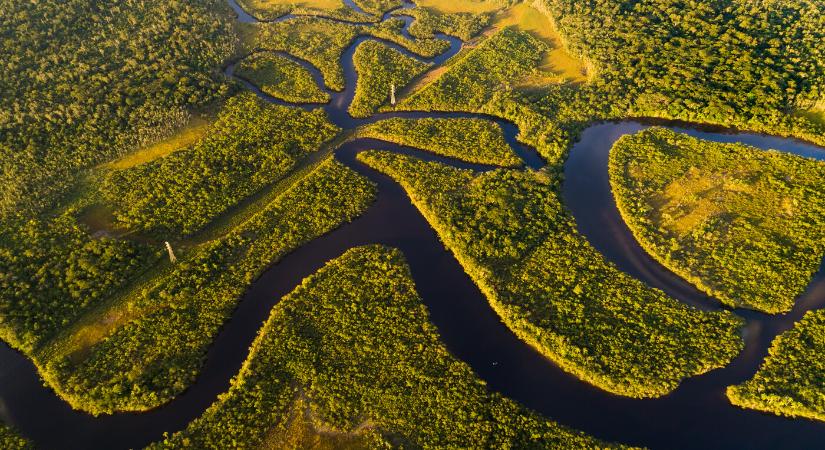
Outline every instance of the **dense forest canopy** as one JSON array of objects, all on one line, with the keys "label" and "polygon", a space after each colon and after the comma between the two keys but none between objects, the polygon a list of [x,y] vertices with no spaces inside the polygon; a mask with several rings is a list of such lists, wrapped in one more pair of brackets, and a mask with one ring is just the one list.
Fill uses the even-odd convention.
[{"label": "dense forest canopy", "polygon": [[228,88],[217,75],[220,64],[233,50],[234,40],[223,0],[138,0],[112,1],[67,0],[25,1],[1,0],[0,5],[0,129],[0,218],[17,208],[26,212],[50,205],[54,194],[66,188],[74,171],[104,161],[141,143],[151,141],[186,121],[187,108],[202,106],[222,96]]},{"label": "dense forest canopy", "polygon": [[375,245],[350,249],[309,277],[276,305],[252,346],[249,357],[227,393],[185,429],[151,448],[221,448],[241,446],[248,448],[397,448],[400,441],[414,448],[462,448],[468,443],[491,448],[608,448],[612,446],[557,425],[495,393],[490,393],[469,367],[448,352],[430,321],[401,251]]},{"label": "dense forest canopy", "polygon": [[[564,159],[579,131],[599,120],[656,117],[722,125],[825,142],[825,4],[820,0],[420,0],[419,7],[396,0],[354,0],[355,8],[339,0],[241,0],[253,15],[271,19],[289,13],[301,16],[259,23],[236,23],[225,0],[0,0],[0,305],[0,338],[32,359],[45,383],[74,408],[95,414],[150,410],[171,401],[195,382],[214,337],[230,319],[241,296],[263,271],[304,245],[364,214],[377,197],[374,184],[333,155],[339,144],[360,136],[400,143],[456,159],[507,167],[486,171],[465,170],[385,152],[361,152],[359,160],[398,181],[513,334],[576,377],[611,393],[634,397],[664,396],[686,379],[730,364],[742,351],[745,320],[730,311],[699,311],[624,273],[581,236],[560,195]],[[423,447],[555,445],[569,447],[603,445],[559,426],[486,389],[468,367],[448,354],[428,319],[400,253],[378,246],[353,249],[306,280],[274,310],[231,388],[201,418],[160,445],[252,445],[294,423],[304,407],[336,432],[360,428],[368,443],[386,445],[398,436]],[[820,353],[824,316],[812,314],[778,340],[757,377],[728,391],[738,405],[787,414],[823,418]],[[367,119],[344,131],[334,124],[393,109],[482,113],[475,119]],[[489,115],[507,119],[519,129],[518,141],[534,146],[548,165],[539,170],[525,169]],[[803,259],[783,255],[772,279],[791,277],[800,289],[823,246],[819,240]],[[287,101],[334,102],[325,110],[267,104],[250,93],[235,95],[241,85],[227,67],[271,96]],[[813,229],[823,221],[813,201],[795,224]],[[0,424],[0,447],[26,446],[13,429]],[[356,80],[341,62],[357,39],[367,39],[353,52]],[[819,202],[820,165],[804,185]],[[429,59],[449,50],[459,53],[435,69]],[[466,41],[460,50],[436,34],[445,33]],[[161,244],[169,239],[179,256],[170,262]],[[101,212],[112,218],[102,225],[87,218]],[[392,86],[398,89],[398,108],[387,100]],[[355,87],[352,104],[337,93]],[[662,170],[688,172],[668,160]]]},{"label": "dense forest canopy", "polygon": [[593,0],[585,2],[574,0],[541,0],[552,15],[566,38],[566,44],[576,53],[589,60],[600,78],[621,84],[635,100],[638,111],[650,113],[659,110],[679,119],[724,122],[732,115],[741,115],[739,126],[745,126],[749,120],[770,125],[783,120],[782,114],[809,107],[821,100],[825,91],[825,3],[817,0],[783,1],[719,0]]},{"label": "dense forest canopy", "polygon": [[825,368],[825,359],[821,358],[825,350],[825,309],[809,312],[791,329],[781,334],[772,342],[767,356],[757,372],[752,378],[738,385],[728,387],[727,396],[732,403],[739,406],[791,417],[804,417],[825,421],[825,379],[821,376]]},{"label": "dense forest canopy", "polygon": [[491,306],[514,333],[568,372],[592,384],[615,394],[637,397],[657,397],[673,391],[682,379],[727,365],[742,347],[738,331],[743,321],[728,312],[705,312],[694,309],[627,275],[605,260],[575,229],[575,225],[564,209],[545,171],[526,171],[502,169],[481,173],[387,152],[368,151],[360,154],[358,158],[401,183],[413,202],[485,295]]}]

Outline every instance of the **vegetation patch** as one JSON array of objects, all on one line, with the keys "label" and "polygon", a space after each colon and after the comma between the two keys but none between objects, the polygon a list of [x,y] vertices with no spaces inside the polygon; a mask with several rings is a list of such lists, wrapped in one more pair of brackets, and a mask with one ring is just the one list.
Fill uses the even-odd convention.
[{"label": "vegetation patch", "polygon": [[353,59],[358,76],[355,94],[352,102],[349,107],[350,114],[354,117],[367,117],[375,113],[380,106],[390,102],[391,89],[400,89],[429,68],[431,64],[418,61],[380,43],[373,41],[365,41],[359,45],[354,54]]},{"label": "vegetation patch", "polygon": [[77,210],[70,210],[49,220],[29,221],[19,227],[0,229],[0,338],[14,347],[30,355],[39,345],[138,274],[150,263],[157,260],[158,254],[145,246],[134,242],[117,240],[104,236],[92,237],[86,228],[78,224],[75,218]]},{"label": "vegetation patch", "polygon": [[420,38],[427,38],[432,37],[437,33],[441,33],[456,37],[464,41],[468,41],[474,37],[490,24],[492,15],[488,13],[482,13],[478,14],[466,12],[445,13],[435,9],[418,7],[418,8],[397,10],[397,14],[413,17],[415,19],[409,28],[410,35]]},{"label": "vegetation patch", "polygon": [[413,119],[393,118],[369,124],[358,131],[359,136],[375,138],[422,149],[446,156],[474,163],[512,167],[520,166],[524,163],[512,150],[505,140],[502,128],[492,121],[472,118],[431,118]]},{"label": "vegetation patch", "polygon": [[462,57],[450,66],[449,70],[436,80],[409,96],[400,106],[405,109],[452,111],[458,110],[479,111],[497,90],[509,90],[517,82],[534,73],[546,48],[545,44],[528,34],[511,28],[505,28]]},{"label": "vegetation patch", "polygon": [[499,27],[515,26],[519,30],[527,32],[544,42],[548,48],[539,67],[540,72],[524,82],[527,85],[542,85],[553,82],[566,82],[581,83],[587,81],[587,69],[583,62],[569,53],[564,47],[562,39],[549,15],[538,10],[542,4],[540,0],[532,5],[527,3],[519,3],[497,15],[494,22],[494,26]]},{"label": "vegetation patch", "polygon": [[184,236],[197,231],[237,202],[285,176],[303,158],[334,137],[338,129],[328,121],[323,110],[305,111],[301,109],[268,104],[248,93],[229,100],[205,137],[190,148],[140,166],[109,173],[100,191],[108,202],[113,205],[116,223],[131,230],[147,231],[166,240],[170,237]]},{"label": "vegetation patch", "polygon": [[402,6],[404,2],[403,0],[352,0],[356,5],[369,14],[378,17],[391,10]]},{"label": "vegetation patch", "polygon": [[256,38],[256,46],[268,50],[286,52],[309,62],[320,70],[328,88],[338,91],[344,90],[344,78],[340,60],[343,52],[357,36],[364,35],[372,36],[395,43],[421,56],[430,57],[440,54],[448,48],[448,44],[438,39],[407,39],[400,32],[405,22],[399,19],[392,19],[373,26],[343,23],[319,18],[309,18],[303,17],[269,24],[262,24]]},{"label": "vegetation patch", "polygon": [[793,2],[752,2],[736,0],[724,0],[715,2],[672,0],[629,2],[622,0],[597,0],[583,8],[579,0],[540,0],[539,7],[551,16],[571,54],[583,59],[593,75],[597,75],[605,93],[600,102],[609,101],[615,109],[620,104],[607,96],[623,97],[622,103],[629,102],[623,116],[650,116],[721,125],[782,135],[793,135],[825,144],[825,129],[802,116],[790,113],[798,108],[806,109],[822,99],[825,85],[825,29],[822,25],[825,3],[817,0],[805,0]]},{"label": "vegetation patch", "polygon": [[490,0],[420,0],[415,3],[420,7],[430,9],[443,13],[449,14],[458,13],[470,13],[476,15],[481,15],[499,10],[512,3],[508,1]]},{"label": "vegetation patch", "polygon": [[281,55],[263,52],[258,52],[242,60],[237,67],[235,74],[249,81],[261,89],[261,91],[275,98],[294,103],[325,103],[329,101],[330,96],[318,86],[309,70],[297,62]]},{"label": "vegetation patch", "polygon": [[456,448],[471,445],[486,448],[577,448],[609,446],[581,434],[564,428],[488,390],[467,365],[454,358],[442,344],[415,289],[411,275],[400,251],[378,246],[352,248],[308,278],[276,305],[252,346],[248,358],[227,392],[183,431],[173,435],[155,448],[204,447],[258,447],[265,443],[283,443],[300,436],[305,441],[358,445],[368,448],[410,447],[415,448]]},{"label": "vegetation patch", "polygon": [[517,335],[572,374],[612,393],[636,397],[657,397],[673,391],[682,379],[727,365],[743,347],[738,331],[743,321],[729,312],[702,312],[673,299],[625,274],[610,264],[577,233],[573,221],[562,208],[552,179],[547,173],[499,169],[482,174],[385,152],[364,152],[358,158],[397,180],[479,287],[502,319]]},{"label": "vegetation patch", "polygon": [[802,417],[825,421],[825,381],[822,376],[825,366],[822,356],[825,352],[825,310],[808,311],[792,329],[781,334],[772,343],[767,357],[753,378],[741,384],[727,388],[727,396],[734,405],[790,417]]},{"label": "vegetation patch", "polygon": [[287,14],[318,16],[324,16],[343,20],[360,21],[374,19],[360,14],[344,4],[343,0],[303,0],[299,1],[291,0],[237,0],[239,5],[248,13],[261,20],[273,20]]},{"label": "vegetation patch", "polygon": [[375,189],[369,181],[329,158],[253,216],[219,239],[208,242],[179,256],[179,262],[131,298],[124,299],[119,308],[133,319],[84,352],[83,358],[78,361],[67,355],[57,355],[38,364],[46,381],[74,407],[96,414],[118,411],[141,411],[158,406],[183,391],[195,379],[207,348],[220,327],[228,318],[246,287],[266,268],[297,247],[353,219],[364,211],[374,199]]},{"label": "vegetation patch", "polygon": [[176,151],[190,147],[205,136],[210,126],[214,119],[210,119],[201,117],[192,117],[186,125],[177,130],[169,137],[147,146],[143,147],[120,158],[104,164],[103,168],[121,170],[126,169],[146,163],[168,155]]},{"label": "vegetation patch", "polygon": [[33,444],[19,435],[16,431],[5,425],[0,422],[0,447],[6,450],[27,450],[34,449]]},{"label": "vegetation patch", "polygon": [[0,46],[3,64],[0,86],[0,167],[0,219],[28,218],[50,207],[72,187],[84,170],[167,136],[186,121],[188,108],[202,108],[225,94],[226,86],[216,68],[233,52],[235,40],[224,0],[203,0],[150,2],[107,0],[96,1],[92,12],[88,0],[46,0],[34,2],[3,1],[0,19]]},{"label": "vegetation patch", "polygon": [[610,179],[620,212],[642,246],[668,268],[728,305],[775,313],[791,310],[796,297],[803,292],[820,265],[825,249],[825,194],[821,186],[825,177],[825,163],[780,152],[765,151],[739,144],[721,144],[694,138],[665,129],[656,128],[620,138],[610,154]]}]

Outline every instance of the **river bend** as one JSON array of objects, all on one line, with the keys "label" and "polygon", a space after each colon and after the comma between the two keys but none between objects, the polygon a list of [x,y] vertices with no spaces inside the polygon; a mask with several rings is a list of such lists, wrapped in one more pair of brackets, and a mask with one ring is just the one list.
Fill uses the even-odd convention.
[{"label": "river bend", "polygon": [[[137,448],[162,438],[164,432],[179,431],[204,411],[229,385],[230,379],[238,372],[257,331],[277,301],[327,262],[354,246],[377,243],[399,248],[406,257],[419,292],[446,346],[456,357],[468,363],[489,387],[561,423],[607,440],[656,448],[811,448],[820,446],[825,434],[825,424],[803,419],[793,420],[734,407],[725,399],[724,388],[752,377],[775,336],[793,325],[807,310],[825,307],[825,271],[822,267],[790,313],[772,316],[745,310],[733,311],[747,319],[745,350],[728,366],[684,381],[674,393],[655,399],[632,399],[609,394],[566,373],[519,339],[502,323],[485,298],[396,182],[355,160],[360,150],[377,149],[407,154],[460,167],[486,171],[489,167],[461,162],[375,139],[349,140],[334,151],[336,159],[379,185],[377,201],[362,216],[288,254],[253,282],[208,351],[204,367],[194,384],[171,402],[152,411],[95,417],[72,409],[43,384],[32,362],[5,344],[0,345],[0,417],[43,448]],[[637,120],[596,124],[584,130],[565,164],[564,201],[576,220],[580,232],[611,262],[628,274],[684,302],[707,310],[721,305],[666,269],[642,250],[619,215],[608,183],[607,158],[613,141],[652,125]],[[330,92],[332,100],[324,107],[333,122],[347,130],[388,117],[479,117],[494,121],[504,128],[506,140],[529,167],[536,168],[544,164],[534,150],[517,142],[518,127],[505,120],[479,114],[406,112],[379,114],[367,119],[353,119],[346,111],[353,97],[357,77],[351,57],[358,43],[374,37],[359,36],[341,56],[347,86],[343,92]],[[825,160],[825,149],[793,140],[754,134],[704,130],[700,127],[657,123],[680,132],[715,141],[740,142]],[[461,50],[460,40],[439,34],[451,45],[449,51],[432,59],[421,58],[392,43],[393,48],[418,59],[440,64]],[[241,21],[258,21],[230,0]],[[322,87],[321,72],[304,61],[292,58],[309,69]],[[279,103],[250,84],[240,80],[262,98]],[[233,76],[234,62],[226,68],[227,75]],[[405,16],[404,36],[412,19]],[[361,12],[351,1],[346,3]],[[275,20],[290,20],[288,15]]]}]

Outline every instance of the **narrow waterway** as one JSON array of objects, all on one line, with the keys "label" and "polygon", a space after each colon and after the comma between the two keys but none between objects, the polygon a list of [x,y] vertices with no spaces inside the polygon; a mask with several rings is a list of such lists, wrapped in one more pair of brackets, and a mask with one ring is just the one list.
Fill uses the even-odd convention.
[{"label": "narrow waterway", "polygon": [[[336,159],[378,184],[378,199],[363,216],[297,249],[267,270],[253,283],[207,353],[205,366],[192,387],[167,405],[145,413],[128,413],[96,417],[73,410],[41,382],[32,362],[4,344],[0,346],[0,417],[45,449],[137,448],[162,438],[164,432],[175,432],[200,415],[229,385],[230,378],[237,373],[258,330],[277,301],[326,262],[354,246],[378,243],[400,248],[409,262],[416,285],[447,348],[467,364],[493,389],[559,422],[607,440],[659,448],[816,448],[825,436],[825,424],[807,420],[792,420],[733,407],[724,396],[724,388],[752,376],[775,335],[791,326],[805,311],[825,304],[825,275],[821,270],[790,314],[772,316],[736,309],[748,321],[746,350],[729,366],[685,381],[675,392],[662,398],[639,400],[612,395],[570,376],[513,335],[501,321],[398,184],[355,160],[359,151],[374,149],[403,153],[456,166],[486,171],[489,167],[464,163],[378,140],[360,139],[346,142],[335,151]],[[617,213],[607,175],[607,155],[616,138],[649,126],[638,121],[596,124],[585,130],[565,165],[564,199],[583,235],[619,269],[685,302],[707,310],[720,305],[665,269],[642,250]],[[347,87],[342,93],[331,92],[332,101],[324,107],[334,122],[346,130],[388,117],[480,117],[495,121],[503,128],[507,141],[531,168],[543,165],[534,150],[517,142],[518,127],[507,121],[482,115],[462,113],[388,113],[357,121],[345,111],[352,99],[357,78],[352,61],[353,50],[362,41],[373,37],[361,36],[341,56]],[[668,126],[678,131],[723,142],[737,141],[823,159],[824,150],[792,140],[751,134],[715,132],[689,127]],[[460,50],[461,42],[442,35],[450,44],[450,50],[430,61],[440,64]],[[297,60],[311,70],[317,82],[322,80],[319,71],[305,62]],[[242,21],[256,20],[235,6]]]}]

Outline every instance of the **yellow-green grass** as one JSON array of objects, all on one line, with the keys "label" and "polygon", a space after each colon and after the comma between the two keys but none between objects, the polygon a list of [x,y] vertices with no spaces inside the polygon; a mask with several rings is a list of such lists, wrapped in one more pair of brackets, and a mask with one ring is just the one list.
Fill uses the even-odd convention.
[{"label": "yellow-green grass", "polygon": [[499,10],[507,6],[507,2],[500,1],[482,0],[420,0],[415,3],[420,7],[430,8],[443,13],[455,13],[464,12],[480,14]]},{"label": "yellow-green grass", "polygon": [[212,121],[210,119],[199,117],[193,117],[187,125],[182,128],[172,136],[154,144],[139,149],[119,159],[104,164],[103,167],[113,169],[122,170],[143,164],[168,155],[174,152],[185,148],[193,144],[205,135]]},{"label": "yellow-green grass", "polygon": [[821,180],[825,178],[825,163],[784,153],[764,151],[739,144],[724,144],[701,140],[661,128],[654,128],[637,134],[622,137],[612,149],[610,157],[610,180],[619,210],[640,243],[651,255],[671,270],[728,305],[754,309],[769,313],[780,313],[791,309],[797,296],[803,291],[818,268],[825,248],[824,216],[825,197],[822,193]]},{"label": "yellow-green grass", "polygon": [[526,84],[533,85],[546,84],[550,82],[563,81],[578,83],[587,81],[586,71],[583,62],[571,55],[565,50],[562,39],[554,24],[547,15],[526,3],[520,3],[496,15],[493,26],[499,28],[510,26],[515,26],[520,30],[528,32],[549,45],[550,49],[545,55],[539,69],[544,73],[530,79]]},{"label": "yellow-green grass", "polygon": [[[810,109],[799,110],[797,114],[820,126],[825,127],[825,104],[822,105],[822,106],[810,108]],[[820,103],[825,103],[825,101],[824,101]]]}]

